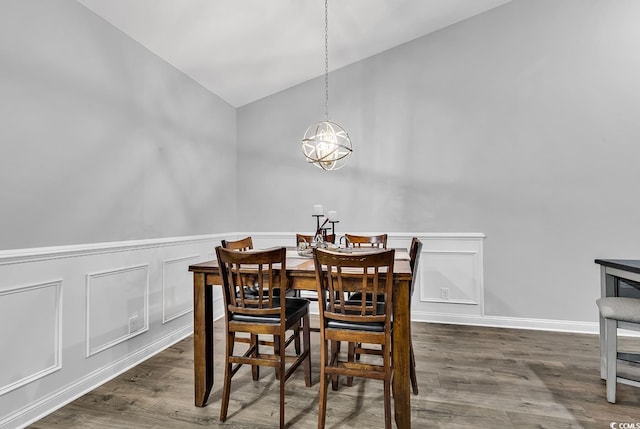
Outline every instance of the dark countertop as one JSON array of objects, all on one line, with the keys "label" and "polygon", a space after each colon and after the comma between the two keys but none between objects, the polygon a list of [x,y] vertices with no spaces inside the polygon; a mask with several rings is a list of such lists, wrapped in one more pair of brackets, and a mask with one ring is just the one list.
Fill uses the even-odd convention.
[{"label": "dark countertop", "polygon": [[595,259],[594,263],[609,267],[619,269],[640,274],[640,260],[614,259]]}]

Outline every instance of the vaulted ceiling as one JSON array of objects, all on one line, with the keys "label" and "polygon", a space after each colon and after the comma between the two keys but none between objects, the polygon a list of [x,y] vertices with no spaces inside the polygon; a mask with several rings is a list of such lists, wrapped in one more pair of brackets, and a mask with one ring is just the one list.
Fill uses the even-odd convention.
[{"label": "vaulted ceiling", "polygon": [[[324,2],[320,0],[77,0],[82,4],[107,21],[232,105],[238,107],[318,76],[324,74]],[[329,5],[329,70],[337,69],[507,3],[512,0],[330,0]]]}]

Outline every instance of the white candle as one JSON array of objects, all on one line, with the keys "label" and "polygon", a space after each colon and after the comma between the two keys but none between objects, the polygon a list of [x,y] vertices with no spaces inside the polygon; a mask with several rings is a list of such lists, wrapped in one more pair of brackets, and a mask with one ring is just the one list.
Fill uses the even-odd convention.
[{"label": "white candle", "polygon": [[314,205],[313,208],[313,214],[316,215],[322,215],[323,213],[323,206],[321,205]]},{"label": "white candle", "polygon": [[337,221],[337,211],[328,211],[328,217],[329,221]]}]

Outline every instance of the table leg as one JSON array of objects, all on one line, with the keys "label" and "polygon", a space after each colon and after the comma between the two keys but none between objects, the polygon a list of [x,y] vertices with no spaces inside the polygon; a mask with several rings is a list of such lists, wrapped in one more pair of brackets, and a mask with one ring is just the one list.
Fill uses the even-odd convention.
[{"label": "table leg", "polygon": [[205,405],[213,386],[213,382],[214,364],[213,359],[214,355],[213,342],[213,311],[212,288],[205,285],[205,273],[194,273],[194,374],[195,396],[195,406],[202,407]]},{"label": "table leg", "polygon": [[394,374],[393,381],[393,387],[394,407],[396,424],[399,429],[411,428],[410,381],[410,345],[411,341],[410,334],[409,290],[411,286],[406,282],[399,282],[394,285],[394,298],[393,355]]}]

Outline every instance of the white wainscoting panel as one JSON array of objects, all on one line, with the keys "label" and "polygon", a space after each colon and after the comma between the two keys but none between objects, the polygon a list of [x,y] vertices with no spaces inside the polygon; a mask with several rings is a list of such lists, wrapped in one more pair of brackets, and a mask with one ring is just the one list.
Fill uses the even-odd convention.
[{"label": "white wainscoting panel", "polygon": [[163,312],[162,323],[166,323],[176,318],[193,311],[193,293],[192,289],[187,289],[182,286],[186,283],[192,282],[192,275],[188,270],[189,265],[197,263],[201,255],[191,255],[163,261],[162,279],[163,291]]},{"label": "white wainscoting panel", "polygon": [[[193,275],[187,270],[190,264],[212,259],[211,253],[220,240],[229,238],[229,234],[207,235],[0,251],[0,429],[22,428],[186,337],[193,332]],[[217,315],[221,314],[220,288],[214,288],[214,305]]]},{"label": "white wainscoting panel", "polygon": [[412,304],[413,317],[424,320],[426,315],[445,313],[482,316],[484,312],[483,263],[483,245],[484,234],[431,234],[419,236],[423,243],[422,253],[420,257]]},{"label": "white wainscoting panel", "polygon": [[87,358],[93,355],[142,333],[147,331],[149,326],[148,315],[149,285],[149,264],[116,269],[95,273],[87,274],[87,321],[86,332]]},{"label": "white wainscoting panel", "polygon": [[448,304],[461,304],[480,305],[478,293],[480,292],[478,274],[478,253],[471,251],[425,251],[422,255],[419,267],[421,277],[420,286],[420,302],[432,302]]},{"label": "white wainscoting panel", "polygon": [[0,291],[0,338],[8,347],[3,347],[0,353],[0,396],[4,394],[48,375],[61,368],[61,332],[62,280],[55,280],[47,283],[16,287]]}]

